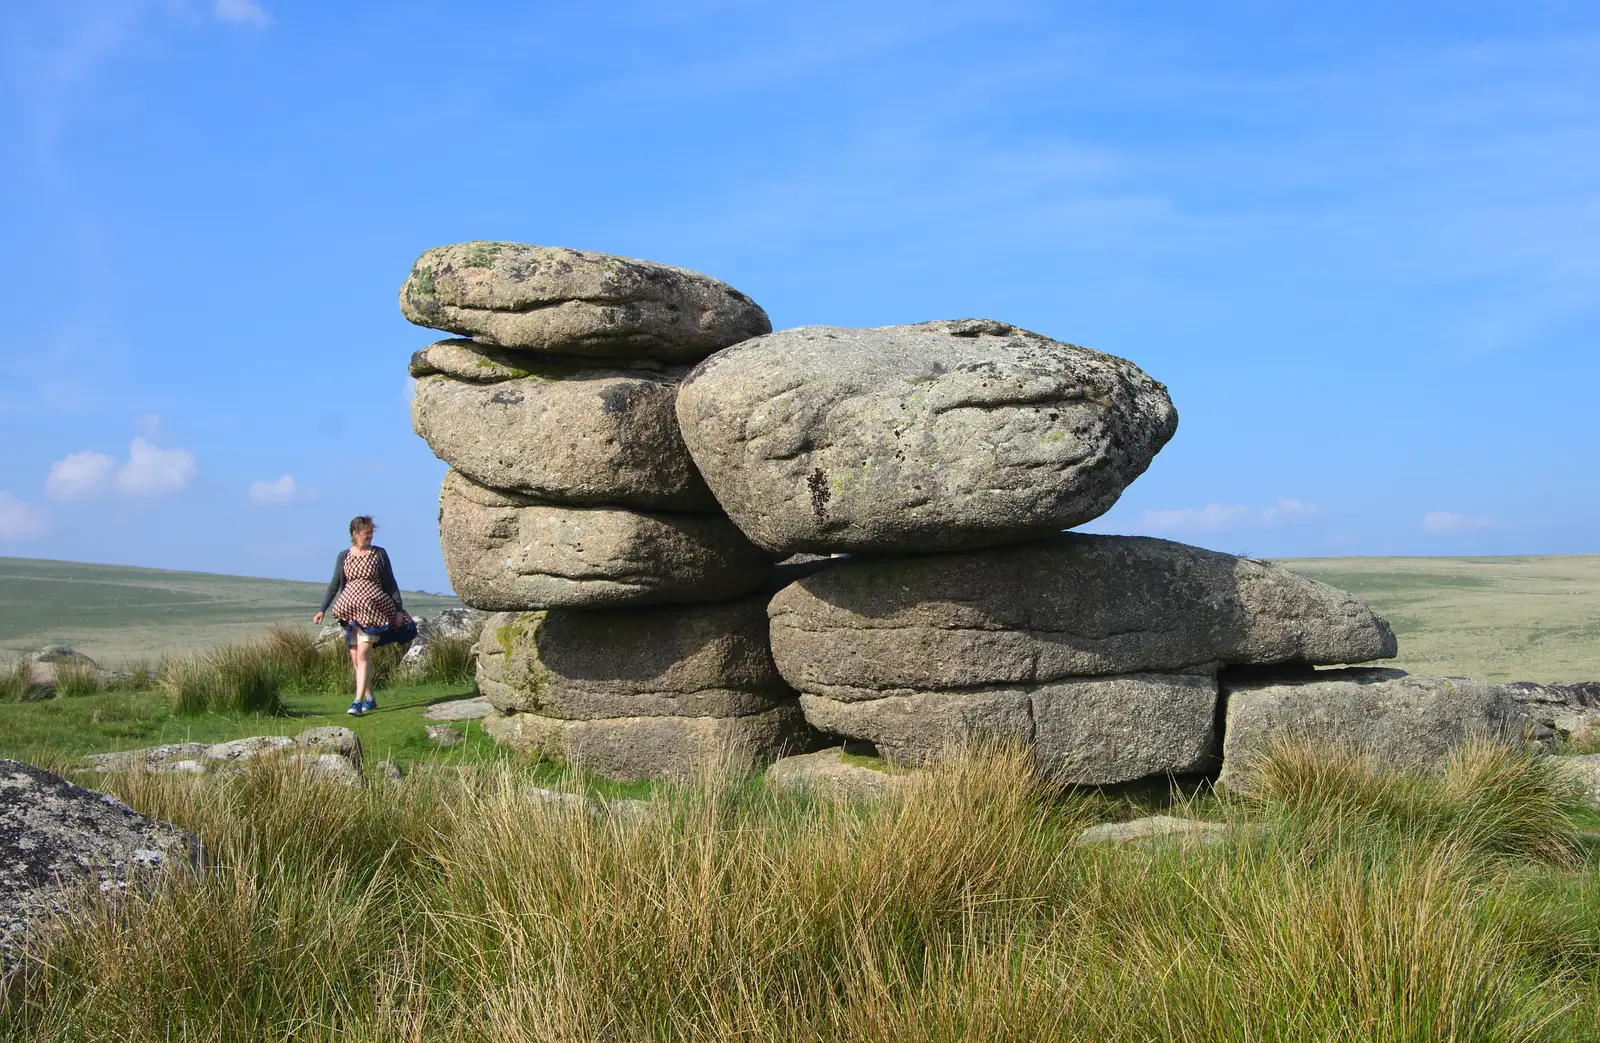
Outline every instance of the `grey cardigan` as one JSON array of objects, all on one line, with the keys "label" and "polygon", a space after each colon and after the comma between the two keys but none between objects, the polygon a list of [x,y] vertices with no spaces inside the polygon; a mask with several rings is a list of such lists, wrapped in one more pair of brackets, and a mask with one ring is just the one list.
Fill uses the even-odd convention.
[{"label": "grey cardigan", "polygon": [[[394,577],[389,557],[383,548],[375,546],[371,548],[378,558],[378,581],[381,588],[389,595],[397,610],[403,610],[401,595]],[[346,582],[344,567],[349,550],[345,549],[337,556],[333,576],[327,587],[319,612],[325,613],[345,586]]]}]

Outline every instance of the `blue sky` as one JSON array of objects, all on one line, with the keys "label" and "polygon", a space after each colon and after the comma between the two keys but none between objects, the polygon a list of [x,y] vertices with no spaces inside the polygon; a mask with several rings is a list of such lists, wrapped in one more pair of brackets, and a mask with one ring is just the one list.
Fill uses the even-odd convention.
[{"label": "blue sky", "polygon": [[1176,438],[1096,530],[1149,533],[1255,555],[1596,553],[1600,511],[1596,341],[1600,328],[1600,8],[1591,3],[730,3],[548,4],[270,0],[23,0],[0,8],[0,280],[11,303],[0,359],[0,553],[311,579],[327,572],[351,514],[374,513],[406,588],[445,589],[434,515],[441,465],[409,430],[405,360],[433,337],[400,318],[395,294],[415,255],[436,244],[486,237],[595,249],[703,269],[753,295],[780,327],[822,323],[862,327],[961,316],[990,316],[1130,358],[1168,385],[1182,418]]}]

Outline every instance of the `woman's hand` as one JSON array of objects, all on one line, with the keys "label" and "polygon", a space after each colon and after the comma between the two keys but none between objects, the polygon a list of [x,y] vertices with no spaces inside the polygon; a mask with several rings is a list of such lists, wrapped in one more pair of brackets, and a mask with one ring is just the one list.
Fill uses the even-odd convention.
[{"label": "woman's hand", "polygon": [[320,611],[313,616],[312,621],[314,625],[321,625],[323,619],[324,613]]}]

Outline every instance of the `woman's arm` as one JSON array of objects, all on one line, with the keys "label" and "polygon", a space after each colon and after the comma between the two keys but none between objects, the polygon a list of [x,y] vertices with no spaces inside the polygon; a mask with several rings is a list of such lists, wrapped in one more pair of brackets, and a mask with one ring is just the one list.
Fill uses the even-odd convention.
[{"label": "woman's arm", "polygon": [[344,572],[344,564],[347,551],[341,551],[336,559],[333,576],[328,585],[318,613],[319,616],[325,613],[343,587],[345,579]]},{"label": "woman's arm", "polygon": [[384,590],[390,597],[397,610],[403,611],[403,601],[392,569],[392,565],[386,551],[378,547],[381,568],[380,577],[380,582]]}]

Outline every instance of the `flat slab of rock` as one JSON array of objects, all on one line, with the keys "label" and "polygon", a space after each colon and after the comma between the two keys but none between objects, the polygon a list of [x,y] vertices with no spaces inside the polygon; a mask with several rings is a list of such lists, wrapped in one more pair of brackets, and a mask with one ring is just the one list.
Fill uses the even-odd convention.
[{"label": "flat slab of rock", "polygon": [[205,854],[197,839],[179,827],[144,816],[112,797],[76,786],[44,770],[12,760],[0,760],[0,977],[17,962],[24,936],[53,914],[71,913],[89,894],[126,891],[150,885],[171,869],[201,866]]},{"label": "flat slab of rock", "polygon": [[636,357],[681,362],[694,362],[724,347],[770,331],[770,322],[764,311],[744,294],[709,276],[683,268],[589,251],[505,242],[469,242],[427,250],[418,258],[400,291],[400,311],[413,323],[470,337],[482,343],[533,352],[612,358]]},{"label": "flat slab of rock", "polygon": [[432,705],[420,715],[424,721],[459,721],[480,720],[495,709],[488,699],[482,696],[465,699],[461,699]]},{"label": "flat slab of rock", "polygon": [[755,338],[704,361],[683,383],[676,402],[683,435],[696,464],[725,510],[756,543],[772,551],[918,552],[978,547],[1043,536],[1104,514],[1172,436],[1178,420],[1165,388],[1128,361],[990,320],[954,320],[872,329],[802,327]]},{"label": "flat slab of rock", "polygon": [[1227,839],[1228,829],[1226,824],[1158,815],[1117,823],[1107,823],[1088,828],[1079,833],[1073,843],[1078,846],[1150,844],[1170,844],[1209,846]]},{"label": "flat slab of rock", "polygon": [[881,798],[893,787],[903,784],[907,776],[876,769],[850,760],[841,746],[812,753],[787,756],[776,761],[768,768],[766,776],[769,785],[781,790],[806,792],[821,797],[868,800]]},{"label": "flat slab of rock", "polygon": [[1032,747],[1040,769],[1060,782],[1103,786],[1152,776],[1190,774],[1213,766],[1216,754],[1215,723],[1218,685],[1211,674],[1142,674],[1065,680],[1037,686],[1003,686],[955,691],[934,691],[859,701],[842,701],[805,693],[800,700],[808,722],[824,732],[873,742],[886,759],[895,764],[920,765],[978,739],[1014,739]]},{"label": "flat slab of rock", "polygon": [[724,718],[671,716],[617,718],[571,721],[527,713],[489,715],[483,722],[484,731],[497,742],[622,781],[692,777],[710,765],[727,763],[739,767],[758,767],[782,756],[813,748],[817,738],[806,725],[798,707],[792,699],[760,714]]},{"label": "flat slab of rock", "polygon": [[1295,739],[1362,750],[1383,764],[1406,768],[1429,768],[1439,765],[1453,750],[1474,737],[1519,741],[1528,720],[1502,686],[1461,678],[1411,676],[1394,670],[1354,668],[1320,671],[1305,677],[1278,681],[1227,683],[1221,781],[1237,788],[1248,785],[1250,766],[1281,740]]},{"label": "flat slab of rock", "polygon": [[473,383],[488,384],[530,376],[541,363],[595,365],[597,360],[536,355],[479,343],[468,338],[448,338],[434,343],[414,353],[408,365],[408,374],[417,379],[434,375],[442,375]]},{"label": "flat slab of rock", "polygon": [[667,373],[537,366],[537,373],[492,384],[475,384],[440,375],[418,379],[411,407],[414,429],[442,461],[479,484],[567,505],[615,504],[652,510],[721,513],[718,505],[698,473],[683,442],[674,410],[679,369]]},{"label": "flat slab of rock", "polygon": [[1084,676],[1188,669],[1215,663],[1353,663],[1394,656],[1397,647],[1390,627],[1356,596],[1267,563],[1151,538],[1065,534],[1052,539],[1011,547],[938,555],[851,559],[789,585],[774,597],[769,609],[774,657],[786,680],[800,691],[842,700],[1000,684],[1030,684]]},{"label": "flat slab of rock", "polygon": [[759,594],[730,602],[599,612],[571,610],[496,615],[485,628],[476,650],[478,687],[496,709],[506,712],[528,712],[561,719],[670,716],[731,717],[761,713],[796,695],[779,676],[768,648],[765,596]]},{"label": "flat slab of rock", "polygon": [[715,515],[650,513],[626,508],[557,506],[479,485],[452,471],[446,474],[440,498],[440,539],[451,584],[460,599],[473,607],[497,612],[555,608],[599,608],[725,600],[751,592],[767,580],[772,557],[749,542],[727,518]]}]

